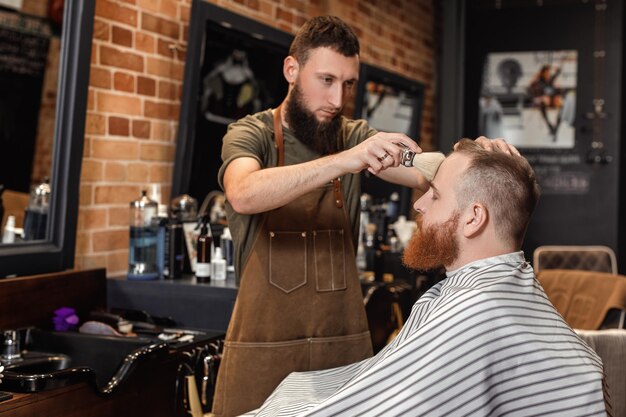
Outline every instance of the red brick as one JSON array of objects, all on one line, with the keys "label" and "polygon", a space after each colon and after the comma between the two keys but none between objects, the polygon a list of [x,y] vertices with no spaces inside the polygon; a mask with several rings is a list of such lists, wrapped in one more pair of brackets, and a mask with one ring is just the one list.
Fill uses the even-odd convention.
[{"label": "red brick", "polygon": [[111,230],[109,231],[102,231],[94,232],[92,235],[93,248],[94,252],[101,252],[119,249],[127,249],[129,241],[129,230]]},{"label": "red brick", "polygon": [[103,41],[108,41],[110,36],[110,26],[108,23],[96,18],[94,22],[93,35],[94,39],[105,40]]},{"label": "red brick", "polygon": [[95,186],[95,204],[128,204],[132,201],[136,200],[140,195],[141,186],[119,185],[113,186],[109,185]]},{"label": "red brick", "polygon": [[96,96],[97,98],[97,110],[102,112],[123,114],[132,115],[140,115],[142,110],[141,105],[141,100],[136,97],[113,94],[105,92],[98,92]]},{"label": "red brick", "polygon": [[82,216],[83,220],[84,229],[92,229],[105,228],[107,221],[107,209],[84,209],[80,211],[80,215]]},{"label": "red brick", "polygon": [[178,10],[178,5],[180,2],[176,0],[162,0],[159,4],[158,11],[160,14],[168,16],[173,18],[177,18]]},{"label": "red brick", "polygon": [[82,163],[81,172],[81,182],[96,181],[100,181],[103,177],[103,165],[101,162],[95,161],[88,159],[83,159]]},{"label": "red brick", "polygon": [[143,56],[130,52],[124,52],[117,49],[102,45],[99,49],[100,53],[100,63],[103,65],[107,65],[139,72],[142,72],[144,69]]},{"label": "red brick", "polygon": [[133,136],[139,138],[146,139],[150,137],[150,122],[143,120],[133,120],[132,127]]},{"label": "red brick", "polygon": [[154,79],[142,76],[137,76],[137,93],[144,95],[151,96],[155,96],[156,92],[156,82]]},{"label": "red brick", "polygon": [[159,183],[168,182],[172,180],[172,164],[154,164],[150,166],[150,182],[155,183]]},{"label": "red brick", "polygon": [[147,73],[150,74],[170,79],[182,81],[182,77],[184,69],[184,63],[179,61],[156,58],[147,57],[146,59]]},{"label": "red brick", "polygon": [[133,182],[138,182],[143,183],[148,182],[149,175],[149,171],[147,163],[138,162],[136,163],[132,163],[128,165],[127,176],[128,174],[128,181]]},{"label": "red brick", "polygon": [[93,199],[92,196],[93,192],[93,188],[91,185],[87,185],[81,184],[80,188],[79,203],[82,206],[92,204]]},{"label": "red brick", "polygon": [[126,24],[127,25],[135,27],[137,26],[137,11],[131,8],[120,5],[116,2],[111,0],[98,0],[96,3],[96,8],[95,12],[96,16]]},{"label": "red brick", "polygon": [[131,74],[120,72],[114,72],[114,89],[119,91],[130,92],[135,92],[135,77]]},{"label": "red brick", "polygon": [[143,160],[156,161],[173,162],[174,158],[174,146],[167,144],[156,144],[144,143],[141,147],[141,159]]},{"label": "red brick", "polygon": [[111,89],[111,74],[109,70],[95,67],[92,66],[90,72],[90,86],[106,89]]},{"label": "red brick", "polygon": [[158,54],[168,58],[174,58],[176,53],[175,48],[179,48],[177,44],[173,41],[168,39],[168,40],[163,39],[158,37],[157,44],[157,52]]},{"label": "red brick", "polygon": [[126,274],[128,270],[128,249],[123,251],[117,251],[107,254],[106,265],[107,273],[111,276],[121,274]]},{"label": "red brick", "polygon": [[88,113],[86,119],[85,129],[85,133],[88,134],[100,135],[105,133],[105,116],[94,113]]},{"label": "red brick", "polygon": [[178,85],[170,82],[164,81],[159,81],[159,92],[158,97],[171,100],[179,100],[180,98],[178,94],[179,90]]},{"label": "red brick", "polygon": [[109,135],[125,136],[129,136],[130,131],[129,126],[129,119],[121,117],[109,116]]},{"label": "red brick", "polygon": [[77,256],[77,260],[76,264],[78,269],[85,269],[106,268],[106,255],[82,255],[78,257]]},{"label": "red brick", "polygon": [[140,32],[137,32],[135,36],[136,45],[136,49],[140,51],[151,53],[155,53],[155,37],[152,35]]},{"label": "red brick", "polygon": [[111,162],[105,164],[105,175],[104,179],[108,182],[121,182],[126,180],[126,169],[125,165],[118,163],[109,163]]},{"label": "red brick", "polygon": [[130,212],[128,205],[123,207],[112,207],[108,209],[108,226],[121,226],[128,227],[129,225]]},{"label": "red brick", "polygon": [[156,34],[174,39],[178,39],[180,31],[180,25],[176,22],[159,17],[153,15],[148,13],[142,12],[142,19],[141,28],[150,32],[156,33]]},{"label": "red brick", "polygon": [[127,29],[114,25],[112,28],[112,42],[118,45],[130,47],[133,45],[133,32]]},{"label": "red brick", "polygon": [[138,144],[134,141],[122,141],[100,140],[93,140],[92,145],[92,154],[94,158],[109,159],[132,160],[137,158],[139,149]]},{"label": "red brick", "polygon": [[292,23],[293,19],[293,13],[290,12],[279,6],[276,10],[276,20],[280,20],[284,21],[288,23]]},{"label": "red brick", "polygon": [[155,102],[148,100],[145,101],[144,113],[146,117],[152,117],[162,119],[178,119],[179,109],[178,105],[159,102]]}]

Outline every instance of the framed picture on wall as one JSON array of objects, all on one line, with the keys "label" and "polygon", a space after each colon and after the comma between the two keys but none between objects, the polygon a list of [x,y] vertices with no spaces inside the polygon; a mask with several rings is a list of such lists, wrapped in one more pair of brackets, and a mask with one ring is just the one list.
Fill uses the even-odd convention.
[{"label": "framed picture on wall", "polygon": [[577,68],[577,51],[573,50],[555,51],[503,52],[488,53],[485,61],[481,94],[479,100],[479,112],[478,133],[491,138],[504,137],[513,145],[520,148],[540,148],[569,149],[574,148],[575,139]]},{"label": "framed picture on wall", "polygon": [[[366,119],[370,126],[380,131],[403,133],[419,143],[422,108],[424,100],[424,86],[416,81],[408,79],[402,76],[368,64],[361,64],[358,87],[355,102],[354,119]],[[405,187],[391,185],[365,172],[362,177],[362,191],[371,195],[374,199],[388,198],[393,192],[397,192],[400,197],[399,214],[408,215],[411,207],[411,190]]]},{"label": "framed picture on wall", "polygon": [[288,86],[282,74],[283,60],[287,55],[292,36],[286,33],[200,0],[194,0],[192,7],[179,127],[172,193],[173,197],[185,193],[201,201],[210,191],[221,190],[216,177],[221,163],[221,152],[222,140],[229,124],[245,116],[279,105],[286,94]]}]

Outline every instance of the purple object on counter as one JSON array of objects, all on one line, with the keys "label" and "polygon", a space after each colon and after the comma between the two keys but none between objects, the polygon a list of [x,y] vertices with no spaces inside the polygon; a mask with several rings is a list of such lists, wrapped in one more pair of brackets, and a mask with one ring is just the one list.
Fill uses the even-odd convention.
[{"label": "purple object on counter", "polygon": [[67,331],[72,329],[76,327],[79,322],[79,318],[76,314],[75,309],[68,307],[62,307],[54,311],[54,316],[52,320],[54,325],[54,329],[58,331]]}]

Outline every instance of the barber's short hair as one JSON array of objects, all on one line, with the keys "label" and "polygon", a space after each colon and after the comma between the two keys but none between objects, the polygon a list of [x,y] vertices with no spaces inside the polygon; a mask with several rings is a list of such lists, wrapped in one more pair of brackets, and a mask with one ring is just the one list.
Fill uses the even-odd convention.
[{"label": "barber's short hair", "polygon": [[462,153],[470,157],[471,161],[460,181],[456,186],[456,195],[460,210],[475,202],[479,202],[485,205],[493,220],[497,235],[504,240],[514,242],[517,246],[521,247],[527,227],[540,195],[540,190],[533,169],[524,157],[508,155],[498,149],[491,151],[484,149],[481,145],[470,139],[462,139],[454,152]]},{"label": "barber's short hair", "polygon": [[300,28],[293,41],[290,47],[289,55],[294,56],[300,65],[304,65],[308,59],[310,50],[321,47],[327,47],[347,57],[357,56],[360,52],[360,48],[358,39],[354,31],[342,20],[335,16],[318,16],[310,19]]}]

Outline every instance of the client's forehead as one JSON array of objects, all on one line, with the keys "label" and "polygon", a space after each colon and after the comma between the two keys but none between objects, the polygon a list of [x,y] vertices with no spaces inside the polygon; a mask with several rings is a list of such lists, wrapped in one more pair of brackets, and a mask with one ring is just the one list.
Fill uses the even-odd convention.
[{"label": "client's forehead", "polygon": [[445,159],[440,166],[432,182],[439,189],[453,186],[463,174],[467,168],[470,162],[470,158],[465,154],[454,152]]}]

